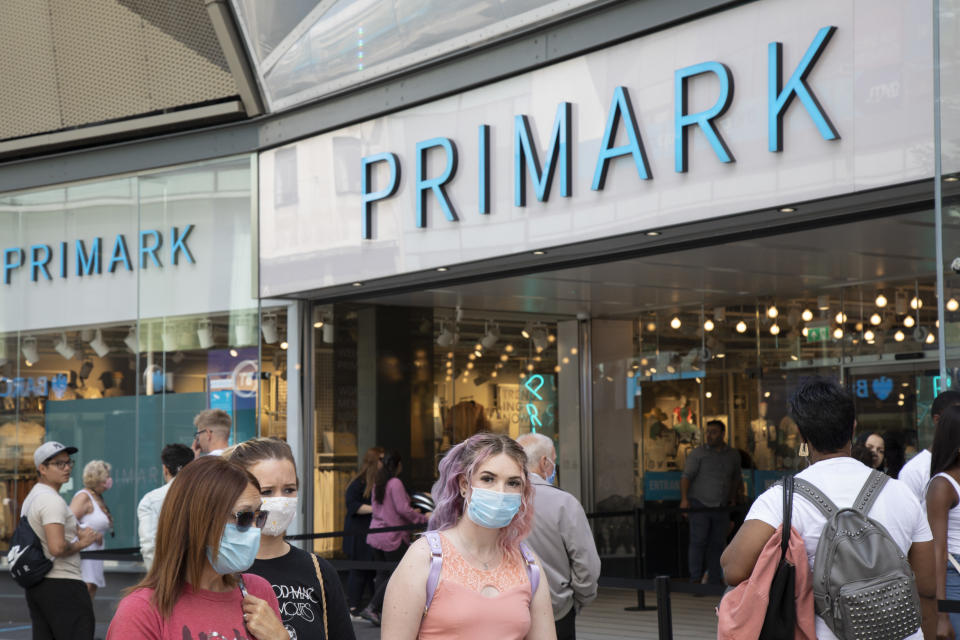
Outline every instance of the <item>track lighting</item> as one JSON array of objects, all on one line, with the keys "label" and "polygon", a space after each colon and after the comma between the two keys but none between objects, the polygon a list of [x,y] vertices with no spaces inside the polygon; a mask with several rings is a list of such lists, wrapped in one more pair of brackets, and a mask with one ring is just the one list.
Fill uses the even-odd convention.
[{"label": "track lighting", "polygon": [[774,323],[770,328],[769,330],[771,334],[772,335],[777,336],[780,332],[780,328],[778,324]]},{"label": "track lighting", "polygon": [[905,339],[905,335],[902,331],[898,329],[895,333],[894,336],[895,341],[900,342],[901,342]]},{"label": "track lighting", "polygon": [[885,308],[888,303],[888,299],[882,294],[884,293],[879,293],[875,299],[875,303],[878,308]]},{"label": "track lighting", "polygon": [[212,322],[208,319],[199,322],[197,332],[200,349],[210,349],[214,344]]},{"label": "track lighting", "polygon": [[480,341],[480,343],[484,349],[491,349],[499,339],[500,335],[500,330],[498,325],[494,323],[487,323],[484,336]]},{"label": "track lighting", "polygon": [[132,326],[123,341],[131,353],[135,354],[139,353],[139,344],[136,327]]},{"label": "track lighting", "polygon": [[833,337],[838,340],[843,338],[844,334],[843,329],[839,327],[837,327],[833,332]]},{"label": "track lighting", "polygon": [[809,309],[804,309],[801,315],[801,319],[805,322],[810,322],[814,316],[813,312]]},{"label": "track lighting", "polygon": [[671,319],[670,324],[671,328],[675,330],[679,330],[683,324],[678,316],[675,316]]},{"label": "track lighting", "polygon": [[75,357],[76,353],[76,349],[69,345],[65,332],[62,332],[59,340],[55,341],[54,348],[64,359],[69,360]]},{"label": "track lighting", "polygon": [[830,304],[828,295],[821,295],[817,297],[817,306],[819,310],[824,311],[828,310]]},{"label": "track lighting", "polygon": [[709,318],[705,320],[704,325],[704,330],[708,332],[710,332],[714,330],[715,326],[714,322]]},{"label": "track lighting", "polygon": [[742,320],[740,320],[735,327],[736,331],[741,334],[745,333],[747,330],[747,324]]},{"label": "track lighting", "polygon": [[914,316],[905,316],[903,322],[903,326],[907,328],[911,328],[915,325],[915,321],[913,317]]},{"label": "track lighting", "polygon": [[29,336],[22,339],[21,351],[27,365],[32,366],[39,361],[39,355],[37,341],[35,337]]},{"label": "track lighting", "polygon": [[91,348],[94,350],[98,357],[103,358],[108,354],[110,350],[108,346],[105,342],[102,335],[102,330],[97,329],[94,339],[89,342]]},{"label": "track lighting", "polygon": [[277,320],[277,315],[270,313],[263,315],[261,321],[261,332],[265,343],[269,344],[273,344],[277,342],[279,338]]},{"label": "track lighting", "polygon": [[776,319],[779,315],[779,311],[775,305],[771,304],[767,310],[767,314],[768,318],[772,319]]},{"label": "track lighting", "polygon": [[447,348],[453,345],[455,341],[454,334],[445,325],[444,321],[441,319],[441,330],[436,341],[439,346]]},{"label": "track lighting", "polygon": [[956,312],[960,307],[960,303],[954,298],[950,298],[945,305],[947,310],[952,312]]},{"label": "track lighting", "polygon": [[869,320],[872,325],[877,326],[881,324],[882,320],[882,319],[881,315],[877,313],[873,313],[870,318]]}]

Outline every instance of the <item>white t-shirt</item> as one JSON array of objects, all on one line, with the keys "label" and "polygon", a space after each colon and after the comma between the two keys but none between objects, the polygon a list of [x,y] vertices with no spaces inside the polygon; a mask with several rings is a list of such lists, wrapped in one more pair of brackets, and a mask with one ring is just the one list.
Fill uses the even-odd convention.
[{"label": "white t-shirt", "polygon": [[[947,514],[947,551],[951,554],[957,555],[960,554],[960,503],[949,510]],[[952,477],[949,474],[940,472],[934,478],[941,477],[949,483],[959,498],[960,496],[960,484]]]},{"label": "white t-shirt", "polygon": [[898,476],[899,480],[907,484],[914,493],[923,506],[925,507],[925,499],[926,489],[930,479],[931,459],[932,455],[930,449],[923,449],[903,466]]},{"label": "white t-shirt", "polygon": [[78,521],[59,493],[49,486],[38,483],[31,490],[25,498],[21,515],[26,515],[30,525],[40,540],[44,554],[53,560],[53,566],[45,577],[82,580],[79,552],[64,556],[53,558],[49,550],[44,525],[51,524],[63,524],[65,541],[72,544],[77,538]]},{"label": "white t-shirt", "polygon": [[[913,542],[925,542],[933,539],[924,511],[908,486],[897,480],[888,480],[869,512],[869,517],[882,524],[900,549],[907,555]],[[871,469],[849,456],[822,460],[795,475],[814,485],[840,509],[851,506],[868,478]],[[792,515],[792,525],[803,538],[811,570],[820,535],[827,521],[817,508],[799,494],[795,494]],[[775,485],[757,498],[746,516],[747,520],[759,520],[775,528],[782,524],[783,506],[783,488]],[[838,640],[824,621],[817,615],[816,632],[818,640]],[[922,632],[918,629],[908,640],[923,640]]]}]

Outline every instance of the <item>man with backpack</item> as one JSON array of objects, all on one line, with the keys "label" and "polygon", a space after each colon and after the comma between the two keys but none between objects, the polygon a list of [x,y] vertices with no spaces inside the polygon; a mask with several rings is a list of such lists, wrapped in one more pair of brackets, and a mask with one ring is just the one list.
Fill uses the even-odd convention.
[{"label": "man with backpack", "polygon": [[[802,438],[800,455],[808,455],[812,465],[795,475],[792,526],[803,539],[813,576],[817,639],[823,640],[865,638],[884,640],[934,638],[936,626],[936,597],[934,548],[930,528],[918,500],[904,483],[893,480],[850,457],[851,443],[856,422],[852,397],[834,381],[824,378],[813,378],[802,383],[790,401],[790,411]],[[721,562],[727,583],[733,586],[749,578],[765,544],[783,520],[783,490],[777,485],[759,496],[751,508],[745,522],[723,554]]]}]

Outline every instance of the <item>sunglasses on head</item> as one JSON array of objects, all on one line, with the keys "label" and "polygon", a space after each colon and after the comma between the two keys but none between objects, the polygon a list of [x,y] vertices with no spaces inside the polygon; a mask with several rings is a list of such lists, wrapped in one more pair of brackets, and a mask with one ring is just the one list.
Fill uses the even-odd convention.
[{"label": "sunglasses on head", "polygon": [[237,529],[241,531],[246,531],[252,526],[259,528],[263,527],[270,512],[263,510],[257,510],[255,511],[245,511],[234,513],[231,516],[236,525]]}]

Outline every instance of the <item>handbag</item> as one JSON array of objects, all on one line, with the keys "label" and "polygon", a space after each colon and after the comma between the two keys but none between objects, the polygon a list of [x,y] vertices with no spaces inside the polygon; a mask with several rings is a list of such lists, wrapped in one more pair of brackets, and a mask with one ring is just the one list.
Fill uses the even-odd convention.
[{"label": "handbag", "polygon": [[768,605],[758,640],[793,640],[796,621],[795,587],[796,567],[787,560],[787,551],[789,545],[794,487],[793,476],[786,476],[783,481],[783,500],[784,508],[781,538],[781,556],[770,586]]},{"label": "handbag", "polygon": [[318,562],[315,554],[311,552],[309,554],[312,559],[318,581],[320,585],[320,589],[323,625],[323,640],[328,640],[329,636],[328,629],[327,604],[325,594],[325,587],[324,582]]}]

